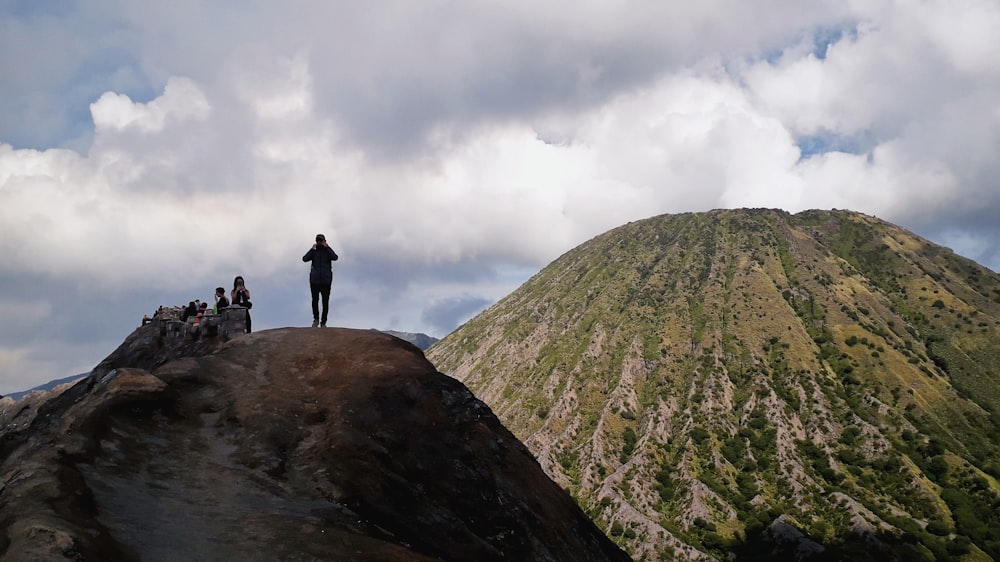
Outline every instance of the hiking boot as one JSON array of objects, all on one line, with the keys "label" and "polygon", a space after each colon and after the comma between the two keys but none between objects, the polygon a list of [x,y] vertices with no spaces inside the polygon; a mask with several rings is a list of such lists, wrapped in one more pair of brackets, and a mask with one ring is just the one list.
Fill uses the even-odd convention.
[{"label": "hiking boot", "polygon": [[317,319],[314,319],[311,326],[312,327],[314,328],[318,326],[318,322],[319,323]]},{"label": "hiking boot", "polygon": [[322,322],[321,324],[322,325],[320,326],[325,328],[326,326],[326,322]]}]

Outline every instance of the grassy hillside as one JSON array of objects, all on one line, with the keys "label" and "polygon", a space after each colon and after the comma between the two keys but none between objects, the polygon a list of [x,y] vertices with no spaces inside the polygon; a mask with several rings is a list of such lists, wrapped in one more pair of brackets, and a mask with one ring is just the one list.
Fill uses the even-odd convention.
[{"label": "grassy hillside", "polygon": [[806,534],[795,543],[809,544],[829,560],[872,554],[874,546],[899,559],[1000,559],[1000,276],[898,227],[865,215],[842,211],[790,214],[773,210],[737,210],[655,217],[616,228],[564,254],[513,293],[432,347],[427,356],[443,371],[467,383],[531,449],[549,474],[571,491],[588,512],[639,560],[722,559],[733,553],[746,560],[779,547],[790,528]]}]

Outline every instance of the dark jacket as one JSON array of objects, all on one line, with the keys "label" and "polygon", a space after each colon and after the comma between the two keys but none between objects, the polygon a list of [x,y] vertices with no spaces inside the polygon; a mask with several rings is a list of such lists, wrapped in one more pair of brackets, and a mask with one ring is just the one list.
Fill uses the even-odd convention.
[{"label": "dark jacket", "polygon": [[303,262],[312,262],[310,273],[310,283],[321,284],[331,284],[333,279],[332,268],[332,262],[338,260],[338,255],[328,246],[318,246],[314,249],[310,249],[302,258]]}]

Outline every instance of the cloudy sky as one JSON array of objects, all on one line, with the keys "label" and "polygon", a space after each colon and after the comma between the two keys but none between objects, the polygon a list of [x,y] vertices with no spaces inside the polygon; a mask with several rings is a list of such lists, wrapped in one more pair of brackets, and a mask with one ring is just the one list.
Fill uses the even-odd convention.
[{"label": "cloudy sky", "polygon": [[891,221],[1000,271],[1000,4],[994,0],[571,0],[438,1],[434,0],[239,2],[115,0],[0,0],[0,256],[0,395],[91,369],[157,307],[207,299],[241,273],[253,292],[255,329],[310,324],[307,251],[319,231],[342,256],[336,265],[331,325],[426,332],[439,337],[509,292],[560,254],[612,227],[656,214],[744,207],[854,209]]}]

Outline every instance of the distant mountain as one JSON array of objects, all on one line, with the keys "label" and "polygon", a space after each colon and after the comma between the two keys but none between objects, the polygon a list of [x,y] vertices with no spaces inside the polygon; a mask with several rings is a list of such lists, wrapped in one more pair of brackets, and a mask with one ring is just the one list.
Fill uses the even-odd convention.
[{"label": "distant mountain", "polygon": [[889,560],[1000,559],[1000,275],[892,224],[849,211],[721,210],[656,217],[615,228],[566,253],[505,298],[441,340],[427,354],[437,367],[467,384],[535,454],[548,474],[572,493],[587,512],[638,560]]},{"label": "distant mountain", "polygon": [[426,350],[439,340],[431,336],[421,333],[416,333],[402,332],[390,330],[382,330],[383,333],[389,334],[409,342],[422,350]]},{"label": "distant mountain", "polygon": [[87,373],[85,373],[54,380],[53,380],[25,391],[15,392],[2,396],[10,399],[17,400],[32,392],[39,391],[49,391],[62,384],[73,382],[87,376]]},{"label": "distant mountain", "polygon": [[359,562],[505,561],[626,562],[629,556],[605,536],[562,488],[546,476],[532,455],[465,386],[438,372],[412,345],[373,330],[283,328],[242,334],[227,341],[222,336],[160,327],[156,321],[138,328],[84,380],[61,393],[31,395],[17,407],[0,409],[0,560],[331,560]]}]

